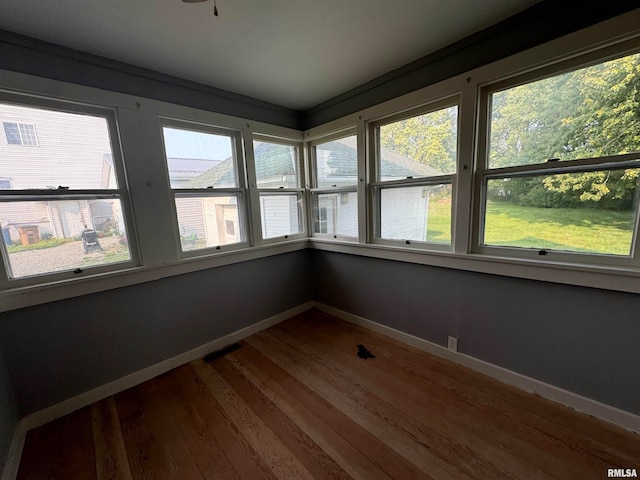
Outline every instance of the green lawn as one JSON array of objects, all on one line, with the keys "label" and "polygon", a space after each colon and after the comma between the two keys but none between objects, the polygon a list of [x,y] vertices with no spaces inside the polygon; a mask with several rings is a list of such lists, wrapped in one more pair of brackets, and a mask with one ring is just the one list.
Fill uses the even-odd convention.
[{"label": "green lawn", "polygon": [[[484,243],[488,245],[562,250],[623,255],[628,255],[633,234],[633,212],[587,209],[541,208],[517,206],[506,202],[488,202]],[[429,208],[427,237],[428,241],[450,243],[449,225],[451,217],[449,207],[446,203],[431,202]]]}]

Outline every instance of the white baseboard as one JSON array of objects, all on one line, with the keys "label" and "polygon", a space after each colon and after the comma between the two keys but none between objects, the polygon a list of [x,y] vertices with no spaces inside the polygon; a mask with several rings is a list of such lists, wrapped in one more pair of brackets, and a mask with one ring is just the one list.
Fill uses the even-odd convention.
[{"label": "white baseboard", "polygon": [[577,411],[584,413],[634,432],[640,433],[640,417],[631,413],[599,402],[580,395],[509,370],[458,352],[453,352],[444,347],[414,336],[330,306],[317,302],[313,302],[313,306],[319,310],[349,322],[359,325],[430,353],[452,361],[494,378],[502,382],[526,391],[537,394],[545,398],[569,407]]},{"label": "white baseboard", "polygon": [[76,396],[26,416],[19,421],[14,434],[7,462],[1,480],[14,480],[18,472],[19,463],[27,431],[62,417],[77,410],[142,383],[189,362],[203,357],[207,354],[239,341],[251,335],[313,308],[313,302],[308,302],[261,321],[183,353]]}]

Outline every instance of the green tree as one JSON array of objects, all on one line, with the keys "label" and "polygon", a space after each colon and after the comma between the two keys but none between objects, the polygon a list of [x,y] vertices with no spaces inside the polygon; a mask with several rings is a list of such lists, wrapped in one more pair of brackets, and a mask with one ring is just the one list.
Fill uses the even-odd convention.
[{"label": "green tree", "polygon": [[455,173],[456,169],[457,147],[457,107],[450,107],[381,126],[380,131],[380,142],[382,147],[395,152],[414,161],[428,165],[443,174]]}]

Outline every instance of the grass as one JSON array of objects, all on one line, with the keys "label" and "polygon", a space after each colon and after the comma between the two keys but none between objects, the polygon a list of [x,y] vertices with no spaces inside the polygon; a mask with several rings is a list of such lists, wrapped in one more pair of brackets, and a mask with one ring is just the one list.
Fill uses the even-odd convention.
[{"label": "grass", "polygon": [[[633,234],[634,214],[629,211],[610,211],[591,209],[543,208],[517,206],[506,202],[488,202],[486,218],[484,244],[494,246],[509,246],[527,248],[565,250],[583,252],[622,255],[629,255]],[[431,202],[429,208],[427,240],[441,243],[450,243],[450,205],[443,203]]]},{"label": "grass", "polygon": [[7,253],[15,253],[24,251],[44,249],[56,247],[69,242],[73,241],[73,239],[65,238],[54,238],[47,240],[43,240],[37,243],[26,245],[11,245],[7,246]]}]

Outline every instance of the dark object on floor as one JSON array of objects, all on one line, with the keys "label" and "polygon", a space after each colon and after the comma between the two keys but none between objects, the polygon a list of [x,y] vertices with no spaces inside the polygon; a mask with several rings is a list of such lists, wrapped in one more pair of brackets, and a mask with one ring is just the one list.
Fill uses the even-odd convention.
[{"label": "dark object on floor", "polygon": [[377,358],[371,352],[366,349],[364,345],[360,344],[358,346],[357,344],[358,350],[358,354],[357,352],[358,357],[365,359],[365,360],[369,358]]},{"label": "dark object on floor", "polygon": [[214,352],[207,354],[203,359],[205,362],[210,363],[220,358],[241,348],[241,345],[238,343],[234,343]]}]

